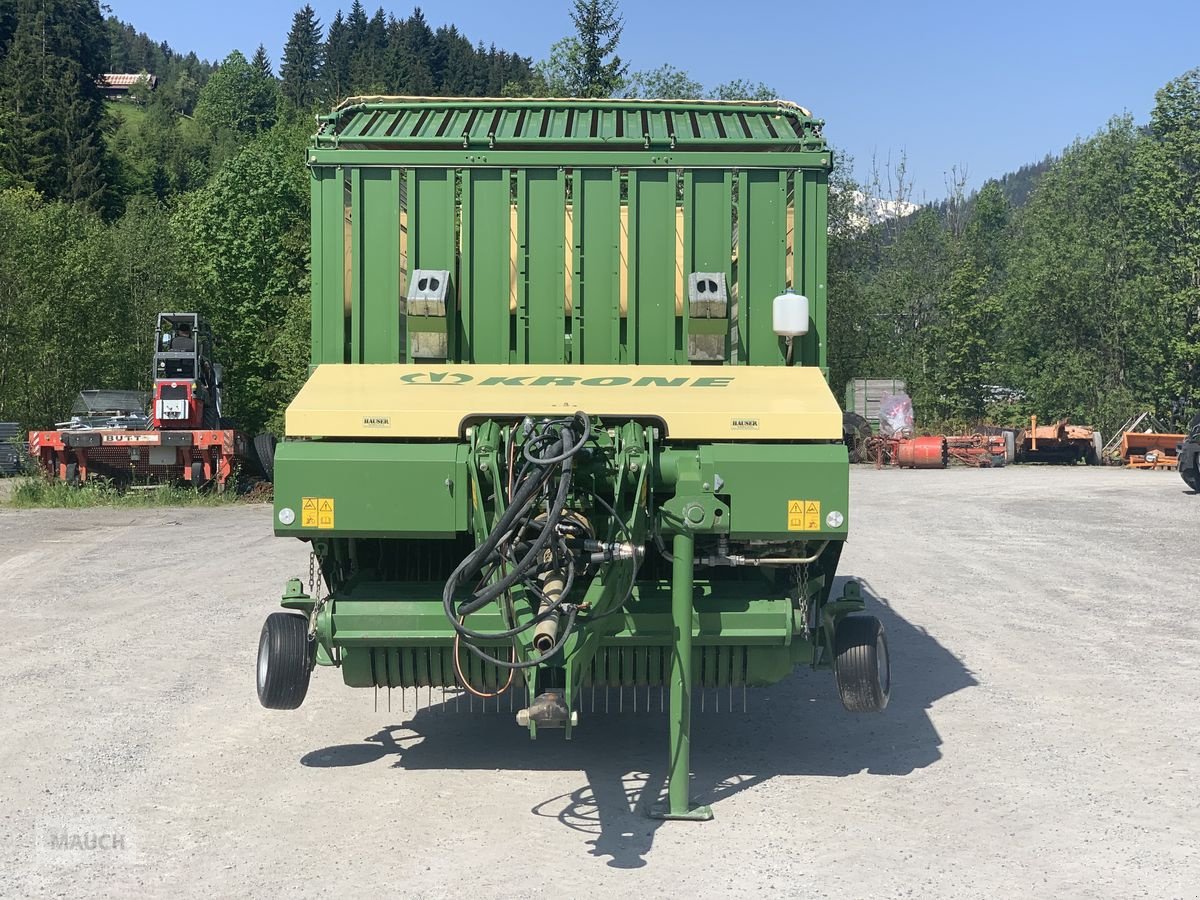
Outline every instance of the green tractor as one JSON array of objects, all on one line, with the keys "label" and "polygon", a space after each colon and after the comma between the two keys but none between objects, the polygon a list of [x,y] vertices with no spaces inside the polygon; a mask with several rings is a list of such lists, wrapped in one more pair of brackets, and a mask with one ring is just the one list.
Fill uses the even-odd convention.
[{"label": "green tractor", "polygon": [[299,707],[315,666],[337,669],[348,687],[427,690],[515,700],[514,719],[534,737],[547,730],[586,731],[584,699],[607,687],[661,688],[669,697],[670,780],[663,818],[710,818],[688,795],[692,688],[744,690],[785,679],[799,666],[833,670],[844,706],[853,711],[880,711],[889,701],[890,671],[885,634],[852,581],[834,597],[834,577],[851,519],[841,411],[827,384],[826,252],[829,150],[811,113],[787,102],[370,98],[349,101],[322,119],[307,158],[312,187],[312,370],[286,414],[286,435],[275,450],[275,533],[311,544],[310,579],[293,579],[262,631],[257,670],[260,701],[273,710]]}]

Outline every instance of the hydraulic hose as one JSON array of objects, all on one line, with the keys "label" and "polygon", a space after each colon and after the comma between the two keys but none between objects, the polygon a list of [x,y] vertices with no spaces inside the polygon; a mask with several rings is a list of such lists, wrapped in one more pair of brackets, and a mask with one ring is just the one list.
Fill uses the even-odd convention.
[{"label": "hydraulic hose", "polygon": [[[572,487],[574,458],[590,440],[591,426],[588,416],[577,412],[572,418],[538,423],[523,448],[524,461],[514,487],[512,447],[508,449],[508,506],[482,542],[457,565],[443,589],[443,610],[456,631],[456,640],[481,659],[510,671],[538,666],[561,650],[574,627],[579,606],[565,602],[576,576],[576,563],[566,537],[557,533]],[[537,613],[529,620],[497,632],[479,632],[466,626],[466,617],[509,592],[517,583],[523,583],[529,596],[538,604]],[[560,623],[552,647],[542,639],[538,658],[520,662],[496,658],[469,641],[507,640],[552,620]],[[546,572],[559,571],[562,585],[552,598],[542,591],[537,579]],[[538,499],[557,475],[557,486],[544,514],[537,513]],[[462,584],[478,576],[479,582],[469,597],[456,605],[455,595]],[[488,585],[498,566],[503,575]],[[536,531],[531,540],[524,540],[525,533]]]}]

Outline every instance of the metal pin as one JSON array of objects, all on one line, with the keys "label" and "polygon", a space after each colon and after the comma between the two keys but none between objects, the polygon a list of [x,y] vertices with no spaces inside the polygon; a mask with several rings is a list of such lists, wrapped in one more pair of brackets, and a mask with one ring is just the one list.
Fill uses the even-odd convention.
[{"label": "metal pin", "polygon": [[746,696],[746,686],[747,685],[743,684],[743,713],[746,713],[747,709],[746,704],[747,697]]},{"label": "metal pin", "polygon": [[631,690],[632,700],[632,712],[636,713],[636,698],[637,694],[636,685],[634,685]]},{"label": "metal pin", "polygon": [[391,687],[390,680],[387,689],[387,706],[389,715],[392,711],[391,698],[392,685]]},{"label": "metal pin", "polygon": [[374,685],[374,712],[378,714],[378,685]]},{"label": "metal pin", "polygon": [[606,715],[610,710],[610,691],[608,685],[606,685],[605,696],[605,709]]},{"label": "metal pin", "polygon": [[623,713],[623,685],[618,687],[619,693],[619,713]]},{"label": "metal pin", "polygon": [[660,685],[660,712],[665,712],[665,689],[663,685]]},{"label": "metal pin", "polygon": [[701,703],[701,713],[705,712],[705,696],[706,692],[702,686],[700,691]]},{"label": "metal pin", "polygon": [[733,685],[731,680],[729,687],[729,700],[728,711],[732,713],[733,695]]}]

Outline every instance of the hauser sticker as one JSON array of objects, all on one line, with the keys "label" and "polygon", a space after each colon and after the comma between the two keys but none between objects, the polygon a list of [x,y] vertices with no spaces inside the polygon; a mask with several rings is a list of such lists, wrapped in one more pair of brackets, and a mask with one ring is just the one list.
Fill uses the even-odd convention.
[{"label": "hauser sticker", "polygon": [[759,430],[759,420],[756,418],[733,418],[730,422],[730,426],[732,430]]},{"label": "hauser sticker", "polygon": [[390,417],[384,416],[362,416],[362,426],[368,428],[390,428]]}]

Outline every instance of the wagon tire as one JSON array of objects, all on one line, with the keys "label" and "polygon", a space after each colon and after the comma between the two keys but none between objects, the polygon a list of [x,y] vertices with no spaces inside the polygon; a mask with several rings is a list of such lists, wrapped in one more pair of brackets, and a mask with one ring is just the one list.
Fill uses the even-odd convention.
[{"label": "wagon tire", "polygon": [[836,627],[834,636],[835,652],[834,671],[841,701],[846,710],[853,712],[882,712],[890,700],[890,658],[885,631],[878,619],[872,616],[851,616],[841,620]]},{"label": "wagon tire", "polygon": [[313,645],[308,638],[308,623],[304,616],[289,613],[277,612],[268,616],[261,631],[256,668],[257,693],[262,706],[269,709],[289,710],[298,708],[305,698],[311,675],[313,659]]},{"label": "wagon tire", "polygon": [[253,443],[260,470],[265,478],[270,482],[274,482],[274,459],[277,441],[274,435],[270,433],[262,433],[255,437]]}]

